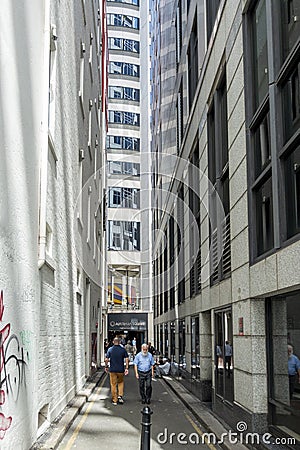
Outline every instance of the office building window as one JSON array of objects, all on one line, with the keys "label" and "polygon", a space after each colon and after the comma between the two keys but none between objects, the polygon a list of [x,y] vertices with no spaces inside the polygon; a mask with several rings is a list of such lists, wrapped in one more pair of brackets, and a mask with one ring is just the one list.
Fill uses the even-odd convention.
[{"label": "office building window", "polygon": [[114,221],[110,220],[108,223],[108,250],[119,250],[140,251],[140,223],[136,222]]},{"label": "office building window", "polygon": [[200,347],[199,324],[199,318],[198,316],[194,316],[192,317],[191,318],[191,375],[192,379],[200,379]]},{"label": "office building window", "polygon": [[206,12],[207,32],[207,39],[208,43],[211,35],[214,25],[216,19],[218,8],[219,8],[220,0],[206,0]]},{"label": "office building window", "polygon": [[253,11],[252,20],[253,46],[253,69],[255,100],[255,106],[258,107],[262,102],[268,92],[268,71],[267,36],[266,13],[266,0],[259,0],[257,3]]},{"label": "office building window", "polygon": [[268,394],[270,418],[272,424],[282,430],[291,435],[299,434],[300,386],[294,365],[289,362],[292,354],[300,358],[300,311],[299,307],[300,295],[299,291],[286,296],[274,297],[267,299],[266,304],[267,348]]},{"label": "office building window", "polygon": [[178,324],[179,328],[178,327],[179,341],[179,367],[183,369],[187,368],[186,367],[186,354],[185,356],[186,347],[185,320],[183,319],[184,320],[179,320]]},{"label": "office building window", "polygon": [[300,232],[300,144],[295,149],[290,152],[284,161],[285,175],[285,193],[286,197],[287,221],[287,238],[288,238]]},{"label": "office building window", "polygon": [[287,78],[282,84],[282,100],[284,123],[284,140],[285,144],[299,129],[300,125],[300,63],[298,58],[298,63],[291,66],[290,72],[287,76]]},{"label": "office building window", "polygon": [[190,220],[190,224],[189,228],[190,232],[189,246],[190,250],[190,258],[192,266],[190,272],[190,297],[197,295],[201,289],[201,256],[200,233],[200,190],[199,167],[199,143],[197,139],[190,158],[189,173],[189,198]]},{"label": "office building window", "polygon": [[139,66],[135,64],[119,62],[111,62],[108,66],[108,74],[125,75],[135,77],[139,77]]},{"label": "office building window", "polygon": [[[167,312],[169,308],[169,302],[168,304],[169,295],[168,276],[168,247],[166,243],[163,254],[163,268],[164,288],[164,312]],[[165,234],[165,241],[167,244],[168,240],[168,231],[166,227],[164,234]]]},{"label": "office building window", "polygon": [[282,0],[280,2],[282,10],[282,18],[280,21],[282,28],[282,39],[283,37],[282,46],[282,60],[284,61],[299,40],[300,32],[300,19],[299,21],[300,13],[300,4],[299,0]]},{"label": "office building window", "polygon": [[109,14],[111,13],[107,14],[107,25],[115,26],[120,27],[126,27],[135,29],[139,29],[139,18],[122,14]]},{"label": "office building window", "polygon": [[108,161],[108,170],[109,174],[115,174],[133,176],[139,176],[140,174],[140,165],[141,164],[137,163],[122,161]]},{"label": "office building window", "polygon": [[165,357],[167,357],[168,359],[169,345],[169,328],[168,323],[165,323],[164,326],[164,351]]},{"label": "office building window", "polygon": [[140,114],[129,112],[119,111],[115,111],[109,110],[108,113],[108,119],[109,123],[117,123],[121,124],[139,126],[140,124]]},{"label": "office building window", "polygon": [[190,37],[189,45],[188,50],[188,80],[189,102],[189,108],[191,108],[194,98],[197,86],[198,80],[198,45],[197,22],[197,15],[195,17]]},{"label": "office building window", "polygon": [[178,282],[178,304],[184,303],[185,299],[185,274],[184,272],[185,268],[184,245],[184,187],[182,182],[178,189],[177,210],[177,242],[178,256],[177,260]]},{"label": "office building window", "polygon": [[106,0],[109,2],[123,3],[132,5],[139,6],[139,0]]},{"label": "office building window", "polygon": [[177,96],[177,154],[179,154],[182,141],[184,133],[184,125],[183,104],[183,81],[181,80]]},{"label": "office building window", "polygon": [[215,384],[216,394],[226,401],[233,402],[234,396],[233,361],[233,340],[232,317],[232,312],[230,308],[224,310],[215,312]]},{"label": "office building window", "polygon": [[108,48],[111,50],[120,50],[139,54],[140,46],[139,42],[135,40],[119,38],[111,37],[112,38],[108,38]]},{"label": "office building window", "polygon": [[169,221],[169,262],[170,266],[169,271],[169,282],[170,288],[169,292],[170,298],[170,309],[174,309],[175,307],[175,288],[174,283],[175,273],[175,269],[174,265],[175,261],[175,246],[174,248],[175,242],[174,236],[175,228],[175,221],[173,215],[171,215]]},{"label": "office building window", "polygon": [[180,62],[182,45],[182,8],[181,1],[179,1],[178,4],[176,12],[176,22],[175,26],[176,30],[176,58],[177,68]]},{"label": "office building window", "polygon": [[140,93],[139,89],[137,89],[129,87],[113,86],[109,86],[108,93],[110,99],[116,99],[129,100],[138,102],[140,98]]},{"label": "office building window", "polygon": [[120,136],[107,135],[107,148],[111,150],[129,150],[140,151],[140,140],[139,138]]},{"label": "office building window", "polygon": [[109,207],[113,208],[117,207],[126,208],[138,209],[140,206],[139,196],[140,194],[140,190],[135,188],[114,187],[110,187],[108,191],[109,195]]},{"label": "office building window", "polygon": [[174,360],[175,354],[175,339],[176,329],[175,322],[170,322],[170,355]]},{"label": "office building window", "polygon": [[[209,202],[210,223],[211,275],[211,284],[215,284],[231,274],[230,224],[229,199],[229,179],[228,146],[227,101],[226,78],[226,74],[224,73],[217,89],[214,94],[208,115],[208,170],[210,183]],[[220,200],[224,210],[220,212]]]},{"label": "office building window", "polygon": [[[300,4],[299,0],[283,0],[278,8],[278,2],[270,2],[272,14],[267,14],[266,0],[257,0],[247,12],[245,24],[246,52],[245,66],[250,68],[246,73],[246,116],[248,131],[248,172],[250,187],[249,204],[253,219],[250,229],[251,254],[252,260],[281,246],[283,242],[299,233],[299,177],[298,172],[300,140],[299,136],[300,120],[300,46],[299,23]],[[272,46],[278,49],[278,53],[268,52]],[[273,181],[279,178],[282,182],[277,184]],[[270,73],[275,76],[270,81]],[[281,32],[277,32],[278,27]]]}]

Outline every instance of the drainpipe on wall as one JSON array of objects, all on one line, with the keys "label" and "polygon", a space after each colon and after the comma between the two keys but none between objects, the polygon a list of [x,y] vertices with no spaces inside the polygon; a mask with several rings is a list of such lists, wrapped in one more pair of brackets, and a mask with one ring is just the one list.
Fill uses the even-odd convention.
[{"label": "drainpipe on wall", "polygon": [[41,128],[42,140],[41,138],[42,146],[40,156],[40,171],[39,194],[39,225],[38,248],[38,268],[41,269],[45,262],[46,258],[46,223],[47,201],[47,188],[48,154],[48,102],[49,80],[49,62],[50,40],[50,0],[45,0],[45,15],[44,38],[44,59],[42,81],[42,91],[44,94],[43,110],[42,115]]}]

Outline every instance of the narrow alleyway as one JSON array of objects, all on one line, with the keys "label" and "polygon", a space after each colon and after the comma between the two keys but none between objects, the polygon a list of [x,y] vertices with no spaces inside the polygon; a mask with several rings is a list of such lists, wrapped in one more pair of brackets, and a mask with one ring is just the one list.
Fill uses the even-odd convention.
[{"label": "narrow alleyway", "polygon": [[[76,450],[101,449],[118,450],[122,449],[135,450],[140,449],[141,424],[141,411],[144,406],[140,401],[138,393],[138,383],[134,376],[133,368],[130,368],[129,374],[125,381],[124,405],[112,405],[110,396],[109,377],[106,375],[75,421],[58,448],[60,450],[78,449]],[[157,379],[152,383],[153,389],[152,402],[150,406],[153,413],[151,417],[151,450],[166,449],[178,450],[184,448],[195,448],[196,440],[199,439],[200,447],[205,448],[216,449],[213,444],[201,445],[201,436],[204,431],[197,421],[162,379]],[[185,437],[179,434],[185,433]]]}]

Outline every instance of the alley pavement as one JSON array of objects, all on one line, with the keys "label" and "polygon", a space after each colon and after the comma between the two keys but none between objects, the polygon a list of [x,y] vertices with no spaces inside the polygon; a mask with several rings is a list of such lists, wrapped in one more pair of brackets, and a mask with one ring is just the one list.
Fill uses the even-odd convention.
[{"label": "alley pavement", "polygon": [[[125,380],[124,405],[113,405],[111,401],[109,381],[109,377],[103,372],[97,373],[94,378],[80,394],[74,400],[74,404],[67,408],[61,418],[36,444],[33,449],[48,450],[52,449],[65,450],[75,449],[80,450],[101,449],[118,450],[122,449],[135,450],[140,450],[142,411],[145,406],[141,404],[139,396],[138,382],[135,377],[132,366]],[[217,450],[221,448],[217,443],[223,433],[227,431],[219,421],[213,416],[212,412],[176,380],[168,376],[161,379],[155,379],[152,383],[153,391],[151,404],[149,406],[152,412],[151,417],[151,450],[165,449],[170,450],[178,450],[184,448],[192,449],[198,447],[213,450]],[[247,448],[240,444],[233,445],[225,440],[221,447],[232,450],[242,450]]]}]

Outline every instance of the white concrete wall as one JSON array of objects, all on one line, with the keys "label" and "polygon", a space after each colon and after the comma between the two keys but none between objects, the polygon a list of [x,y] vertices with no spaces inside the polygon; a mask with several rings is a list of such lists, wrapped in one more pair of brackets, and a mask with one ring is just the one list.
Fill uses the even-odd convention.
[{"label": "white concrete wall", "polygon": [[0,303],[0,329],[2,334],[0,364],[1,389],[0,414],[1,423],[0,440],[0,449],[28,449],[34,438],[37,424],[37,395],[35,382],[37,358],[39,349],[37,343],[39,324],[37,312],[40,299],[37,260],[39,162],[42,136],[42,81],[44,26],[44,2],[37,0],[30,2],[4,0],[1,5],[0,32],[1,55],[0,60],[0,130],[1,150],[0,179],[0,289],[3,293]]},{"label": "white concrete wall", "polygon": [[[90,369],[90,360],[85,361],[85,351],[91,348],[90,336],[96,329],[101,299],[99,281],[103,265],[98,252],[94,259],[93,222],[97,209],[97,226],[100,226],[102,182],[99,174],[95,176],[95,167],[99,168],[102,161],[102,144],[99,145],[96,167],[94,161],[96,136],[100,143],[101,109],[98,100],[101,87],[99,66],[101,57],[96,39],[99,34],[97,17],[98,3],[94,1],[58,2],[50,0],[12,1],[4,0],[1,5],[0,32],[0,127],[1,149],[0,180],[0,292],[0,328],[2,335],[0,353],[0,449],[27,450],[82,386]],[[82,224],[75,217],[77,199],[83,183],[91,177],[91,211],[86,208],[87,203],[83,197],[84,206]],[[82,265],[86,253],[99,275],[98,284],[92,283],[89,304],[85,302],[86,280],[90,275],[90,267]],[[80,59],[82,41],[86,44],[84,79],[84,95],[81,102],[78,94],[80,89]],[[85,161],[82,180],[79,173],[79,149],[84,149],[87,156],[89,139],[91,142],[91,153]],[[51,55],[53,66],[49,98],[49,59],[52,25],[58,38],[53,42]],[[88,114],[91,99],[93,103],[92,131],[89,136]],[[87,213],[90,213],[90,243],[86,240],[87,232]],[[74,245],[78,225],[81,229],[79,247]],[[93,58],[90,64],[91,32]]]}]

